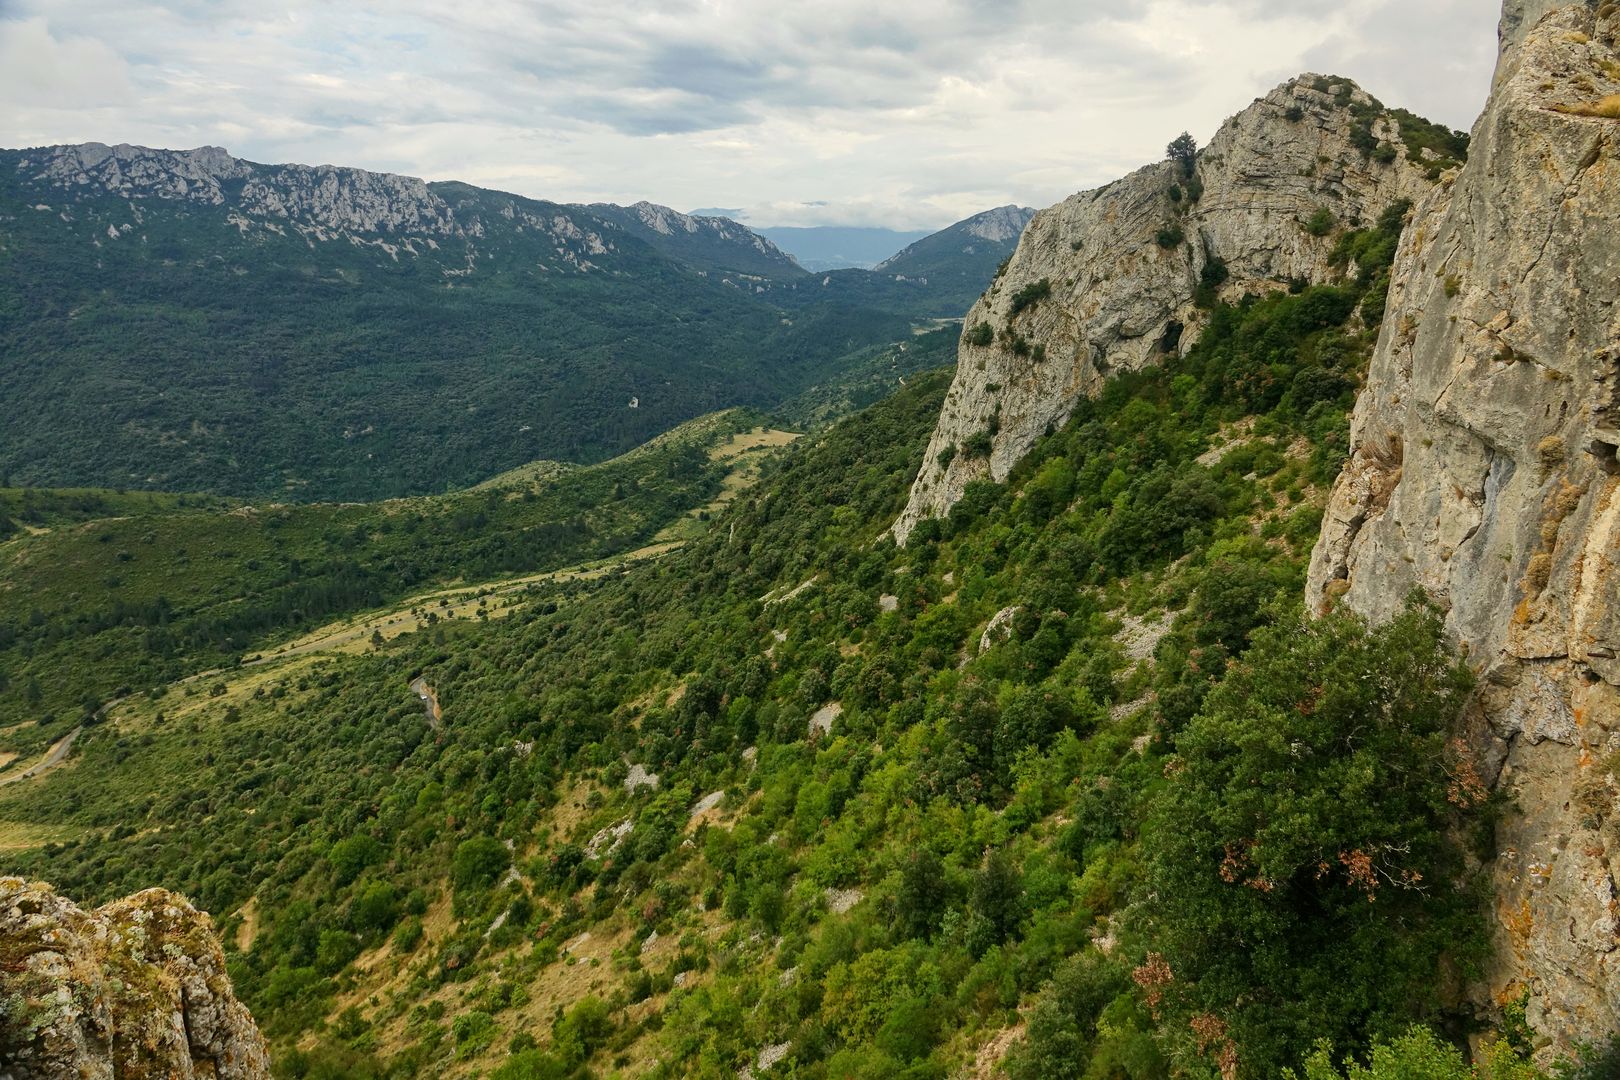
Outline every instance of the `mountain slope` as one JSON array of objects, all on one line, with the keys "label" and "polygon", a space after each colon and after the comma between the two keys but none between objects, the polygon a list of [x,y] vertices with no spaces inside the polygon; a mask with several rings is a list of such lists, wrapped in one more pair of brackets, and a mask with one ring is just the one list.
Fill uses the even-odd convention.
[{"label": "mountain slope", "polygon": [[[1449,801],[1445,725],[1468,675],[1442,652],[1439,621],[1418,611],[1374,634],[1348,619],[1301,623],[1296,604],[1361,367],[1372,347],[1400,214],[1354,232],[1362,271],[1344,282],[1213,308],[1186,354],[1109,379],[998,484],[974,484],[946,519],[923,522],[903,549],[884,536],[919,470],[951,376],[940,371],[794,447],[704,535],[676,555],[598,577],[538,582],[491,620],[441,620],[359,652],[287,656],[118,702],[56,769],[0,789],[0,837],[18,845],[17,866],[87,896],[117,895],[153,881],[193,890],[235,943],[233,972],[288,1074],[348,1077],[622,1075],[726,1076],[781,1067],[806,1077],[942,1077],[1003,1063],[1016,1080],[1107,1072],[1124,1060],[1137,1078],[1212,1072],[1234,1055],[1255,1076],[1276,1076],[1324,1039],[1347,1053],[1411,1024],[1467,1025],[1472,1013],[1443,976],[1478,959],[1484,925],[1468,883],[1480,808]],[[1462,889],[1403,888],[1398,883],[1457,880]]]},{"label": "mountain slope", "polygon": [[1353,254],[1341,246],[1345,236],[1376,221],[1387,208],[1422,197],[1448,160],[1433,148],[1460,154],[1467,139],[1383,106],[1347,81],[1307,75],[1282,85],[1227,121],[1195,161],[1152,164],[1109,186],[1078,194],[1034,216],[1006,269],[968,314],[959,353],[958,374],[908,506],[895,528],[902,542],[919,520],[948,511],[972,480],[1002,480],[1046,429],[1063,423],[1077,403],[1114,372],[1140,369],[1190,346],[1214,301],[1343,280],[1354,273]]},{"label": "mountain slope", "polygon": [[584,208],[601,219],[612,222],[667,254],[693,265],[719,271],[790,279],[802,276],[806,272],[792,258],[763,236],[725,217],[682,214],[669,208],[643,201],[625,208],[610,204],[591,204]]},{"label": "mountain slope", "polygon": [[[845,353],[909,335],[911,315],[792,287],[805,276],[755,235],[731,223],[703,222],[695,234],[628,226],[627,218],[468,187],[339,168],[257,165],[209,148],[183,152],[92,146],[0,152],[0,393],[12,411],[0,435],[0,482],[41,486],[127,486],[314,498],[365,498],[443,490],[534,459],[599,460],[715,407],[772,404],[812,384]],[[782,269],[774,294],[760,280],[711,268],[722,263]]]},{"label": "mountain slope", "polygon": [[[129,495],[0,491],[0,575],[0,728],[10,729],[0,752],[37,753],[115,698],[176,682],[203,670],[226,668],[346,615],[451,585],[490,584],[606,558],[667,539],[684,515],[700,513],[736,482],[737,455],[724,453],[734,436],[758,427],[762,418],[745,410],[733,410],[689,422],[616,459],[583,468],[548,462],[494,478],[476,490],[368,504],[221,505],[201,498],[145,506]],[[64,513],[61,503],[84,507],[79,513]]]},{"label": "mountain slope", "polygon": [[873,267],[874,273],[925,279],[932,288],[947,290],[965,311],[993,278],[999,265],[1011,255],[1023,230],[1035,213],[1033,209],[1008,205],[983,212],[915,242]]}]

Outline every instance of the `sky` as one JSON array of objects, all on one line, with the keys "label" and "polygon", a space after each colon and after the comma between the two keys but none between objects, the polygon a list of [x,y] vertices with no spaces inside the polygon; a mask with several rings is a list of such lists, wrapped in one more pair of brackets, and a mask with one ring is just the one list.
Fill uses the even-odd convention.
[{"label": "sky", "polygon": [[0,0],[0,147],[93,141],[179,148],[216,144],[252,161],[347,165],[475,184],[563,202],[650,200],[682,209],[725,207],[755,226],[843,224],[932,229],[1007,202],[1042,207],[1162,156],[1165,144],[1184,128],[1205,142],[1224,119],[1287,78],[1305,71],[1348,75],[1383,100],[1466,130],[1488,93],[1499,0],[512,0],[460,4],[426,0]]}]

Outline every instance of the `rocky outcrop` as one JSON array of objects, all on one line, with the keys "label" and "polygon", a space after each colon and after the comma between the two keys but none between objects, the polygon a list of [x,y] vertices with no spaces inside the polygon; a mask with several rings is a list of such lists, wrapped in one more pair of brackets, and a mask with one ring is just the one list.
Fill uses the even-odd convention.
[{"label": "rocky outcrop", "polygon": [[1530,1023],[1558,1047],[1620,1031],[1620,552],[1620,117],[1599,105],[1620,93],[1620,5],[1509,3],[1502,22],[1504,50],[1490,102],[1475,128],[1469,163],[1420,205],[1401,242],[1383,329],[1352,424],[1352,457],[1334,489],[1309,574],[1309,599],[1319,611],[1338,601],[1375,620],[1389,617],[1419,588],[1445,611],[1449,630],[1482,678],[1467,737],[1484,780],[1511,795],[1494,865],[1496,956],[1479,997],[1499,1003],[1528,994]]},{"label": "rocky outcrop", "polygon": [[418,178],[334,166],[260,165],[232,157],[219,146],[175,151],[121,144],[114,146],[91,143],[48,147],[28,152],[19,165],[19,172],[40,185],[64,191],[113,194],[132,199],[180,200],[218,206],[230,202],[244,214],[278,218],[335,231],[372,232],[407,232],[445,236],[461,231],[449,205]]},{"label": "rocky outcrop", "polygon": [[984,212],[964,221],[962,226],[970,236],[993,242],[1003,242],[1017,239],[1035,212],[1029,208],[1007,205]]},{"label": "rocky outcrop", "polygon": [[41,883],[0,877],[0,1075],[15,1080],[146,1080],[256,1080],[270,1076],[265,1043],[247,1010],[234,996],[210,918],[179,896],[154,888],[88,913]]},{"label": "rocky outcrop", "polygon": [[[545,237],[549,244],[541,265],[574,271],[596,270],[626,232],[664,253],[706,267],[792,278],[804,272],[770,241],[728,218],[690,216],[655,204],[564,206],[458,184],[431,184],[414,177],[337,166],[267,165],[237,159],[218,146],[176,151],[121,144],[88,143],[37,148],[15,153],[18,178],[42,199],[94,199],[111,195],[127,201],[135,224],[140,224],[142,202],[194,203],[226,210],[225,223],[244,234],[293,231],[312,243],[344,239],[379,246],[392,258],[435,254],[446,243],[447,276],[466,276],[491,249],[520,232]],[[106,239],[116,240],[134,227],[126,223],[107,232]]]},{"label": "rocky outcrop", "polygon": [[1204,282],[1228,298],[1285,287],[1290,280],[1335,281],[1345,270],[1329,265],[1334,241],[1325,228],[1306,228],[1321,213],[1336,223],[1371,223],[1391,203],[1423,197],[1432,186],[1433,163],[1410,156],[1396,118],[1350,82],[1307,75],[1286,83],[1227,121],[1197,159],[1195,177],[1170,160],[1148,166],[1113,184],[1076,195],[1033,216],[1007,268],[966,316],[956,375],[910,498],[893,532],[903,543],[919,520],[945,513],[974,479],[1002,480],[1045,432],[1064,423],[1080,397],[1093,393],[1111,373],[1139,369],[1191,344],[1204,317],[1194,300]]}]

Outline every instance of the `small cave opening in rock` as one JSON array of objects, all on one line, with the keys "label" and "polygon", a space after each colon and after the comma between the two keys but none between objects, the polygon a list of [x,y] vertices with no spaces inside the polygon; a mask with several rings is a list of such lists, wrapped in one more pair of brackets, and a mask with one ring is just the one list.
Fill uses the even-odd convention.
[{"label": "small cave opening in rock", "polygon": [[1587,451],[1594,457],[1599,468],[1611,475],[1620,475],[1620,437],[1611,433],[1605,433],[1594,438]]},{"label": "small cave opening in rock", "polygon": [[1158,351],[1162,354],[1172,354],[1177,352],[1185,327],[1181,322],[1172,320],[1167,325],[1158,345]]}]

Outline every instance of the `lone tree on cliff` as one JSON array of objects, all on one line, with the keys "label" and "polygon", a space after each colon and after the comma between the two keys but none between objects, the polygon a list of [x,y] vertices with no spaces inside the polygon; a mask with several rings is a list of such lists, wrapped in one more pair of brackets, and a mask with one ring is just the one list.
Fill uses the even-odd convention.
[{"label": "lone tree on cliff", "polygon": [[1193,175],[1195,167],[1197,150],[1197,143],[1189,133],[1184,132],[1167,145],[1167,158],[1180,166],[1184,174],[1189,178]]}]

